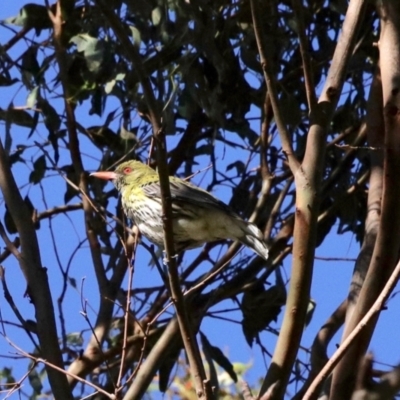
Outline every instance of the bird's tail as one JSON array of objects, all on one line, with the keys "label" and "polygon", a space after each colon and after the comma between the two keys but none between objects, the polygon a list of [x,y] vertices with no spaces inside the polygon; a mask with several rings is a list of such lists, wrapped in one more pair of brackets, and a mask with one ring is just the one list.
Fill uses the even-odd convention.
[{"label": "bird's tail", "polygon": [[262,233],[255,225],[251,223],[245,222],[246,226],[242,227],[244,235],[237,239],[245,245],[249,247],[256,253],[267,261],[269,252],[266,243],[264,242]]}]

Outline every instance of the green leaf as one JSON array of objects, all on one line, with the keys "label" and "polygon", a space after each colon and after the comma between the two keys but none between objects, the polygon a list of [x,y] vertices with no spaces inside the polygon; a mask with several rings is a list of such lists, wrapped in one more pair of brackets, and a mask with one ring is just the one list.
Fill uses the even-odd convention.
[{"label": "green leaf", "polygon": [[104,104],[104,98],[102,88],[101,90],[99,86],[92,94],[91,99],[91,108],[89,111],[89,115],[93,115],[95,114],[101,117],[103,112]]},{"label": "green leaf", "polygon": [[151,17],[153,25],[155,26],[159,25],[162,17],[162,12],[161,7],[157,7],[152,10]]},{"label": "green leaf", "polygon": [[9,157],[9,161],[11,165],[17,162],[23,162],[23,160],[21,157],[22,154],[27,147],[24,145],[17,145],[16,150],[12,152],[10,152]]},{"label": "green leaf", "polygon": [[39,83],[40,67],[37,58],[37,48],[32,46],[27,49],[23,54],[21,63],[22,67],[21,69],[22,73],[22,80],[25,86],[30,90],[34,85]]},{"label": "green leaf", "polygon": [[43,5],[28,3],[21,8],[19,14],[14,17],[10,17],[5,20],[4,19],[4,23],[18,26],[22,26],[29,29],[34,28],[39,35],[42,29],[48,29],[52,27],[52,24],[48,14],[47,8]]},{"label": "green leaf", "polygon": [[185,88],[179,97],[178,102],[178,111],[180,115],[184,118],[189,120],[195,112],[196,111],[198,107],[190,92],[191,91],[186,88]]},{"label": "green leaf", "polygon": [[159,389],[162,393],[166,392],[171,382],[170,379],[171,372],[178,359],[180,353],[181,347],[174,343],[172,348],[168,349],[168,351],[163,357],[162,362],[159,369]]},{"label": "green leaf", "polygon": [[2,384],[6,383],[8,384],[12,384],[16,382],[16,381],[12,374],[12,369],[10,368],[5,367],[1,370],[0,371],[0,379],[2,382]]},{"label": "green leaf", "polygon": [[61,124],[61,120],[57,112],[53,106],[49,103],[49,101],[41,97],[38,101],[38,106],[42,112],[43,118],[44,123],[50,134],[51,133],[56,133],[59,129]]},{"label": "green leaf", "polygon": [[13,108],[9,108],[6,110],[0,108],[0,120],[3,120],[9,123],[29,128],[33,128],[35,125],[35,121],[34,119],[27,111]]},{"label": "green leaf", "polygon": [[28,210],[29,214],[33,215],[34,211],[35,213],[35,209],[33,205],[33,204],[30,199],[29,196],[27,196],[24,198],[24,202]]},{"label": "green leaf", "polygon": [[301,113],[300,106],[295,96],[286,92],[282,94],[280,101],[281,105],[282,103],[281,111],[285,121],[287,124],[293,127],[297,127],[300,124],[302,116]]},{"label": "green leaf", "polygon": [[235,132],[242,138],[247,139],[249,143],[254,143],[259,137],[257,133],[252,129],[251,129],[249,124],[248,121],[243,120],[239,120],[237,121],[233,119],[228,119],[230,120],[227,120],[225,125],[225,129],[230,131]]},{"label": "green leaf", "polygon": [[71,332],[66,335],[67,343],[70,346],[77,346],[79,347],[83,345],[84,341],[82,336],[82,332]]},{"label": "green leaf", "polygon": [[242,175],[245,171],[245,165],[243,161],[238,160],[230,164],[226,167],[226,170],[227,172],[233,169],[234,168],[236,169],[237,173],[238,176]]},{"label": "green leaf", "polygon": [[132,35],[133,40],[136,47],[139,47],[141,42],[141,34],[139,30],[135,27],[133,26],[128,27],[130,28]]},{"label": "green leaf", "polygon": [[107,82],[105,86],[104,85],[104,90],[106,94],[110,94],[112,91],[115,85],[118,81],[123,81],[125,78],[126,74],[122,73],[118,73],[115,77],[115,78]]},{"label": "green leaf", "polygon": [[311,321],[317,304],[311,297],[309,300],[309,302],[307,308],[307,310],[305,322],[305,327],[307,327]]},{"label": "green leaf", "polygon": [[[5,212],[4,219],[4,223],[7,230],[10,234],[14,234],[18,232],[14,221],[8,209],[7,205],[5,205],[6,210]],[[36,213],[36,210],[33,205],[28,195],[24,198],[24,202],[27,208],[28,212],[32,217],[33,220]],[[40,221],[36,221],[35,228],[37,230],[40,226]]]},{"label": "green leaf", "polygon": [[212,347],[205,335],[200,332],[200,334],[202,342],[203,351],[207,364],[208,362],[209,370],[209,374],[210,384],[212,388],[213,386],[213,393],[216,399],[217,398],[219,397],[219,385],[217,369],[216,370],[215,364],[213,360],[211,347]]},{"label": "green leaf", "polygon": [[29,108],[33,108],[35,105],[36,104],[39,92],[39,86],[36,86],[29,94],[27,98],[26,106]]},{"label": "green leaf", "polygon": [[128,131],[122,124],[119,134],[122,140],[132,140],[137,142],[138,141],[137,137],[135,133]]},{"label": "green leaf", "polygon": [[348,3],[347,0],[337,0],[329,3],[329,7],[333,10],[339,13],[344,16],[346,13],[348,7]]},{"label": "green leaf", "polygon": [[207,338],[204,334],[200,332],[201,341],[202,341],[203,350],[209,354],[214,361],[226,371],[235,383],[238,381],[237,376],[235,372],[232,364],[229,360],[218,347],[211,345]]},{"label": "green leaf", "polygon": [[5,205],[5,209],[6,209],[4,216],[4,224],[9,234],[14,234],[18,232],[14,221],[8,209],[7,205]]},{"label": "green leaf", "polygon": [[33,121],[34,123],[32,129],[31,127],[30,131],[28,135],[28,138],[30,138],[33,134],[35,131],[37,124],[39,120],[39,112],[37,111],[34,112]]},{"label": "green leaf", "polygon": [[72,287],[76,289],[77,288],[77,284],[76,279],[68,276],[67,278],[69,283]]},{"label": "green leaf", "polygon": [[11,77],[3,75],[0,75],[0,87],[5,86],[10,86],[19,81],[17,80],[19,79],[13,78],[15,79],[11,79]]},{"label": "green leaf", "polygon": [[33,389],[35,394],[37,395],[41,394],[43,387],[40,377],[36,369],[34,369],[29,373],[28,378],[30,383]]},{"label": "green leaf", "polygon": [[[77,180],[75,170],[73,166],[71,165],[66,165],[61,168],[62,171],[66,173],[66,177],[72,182],[76,184],[77,184]],[[79,192],[67,182],[66,183],[67,187],[66,191],[64,195],[64,202],[67,203],[73,198],[79,194]]]},{"label": "green leaf", "polygon": [[77,47],[78,52],[82,52],[84,55],[87,67],[91,72],[98,72],[103,62],[105,53],[104,44],[102,40],[99,40],[87,34],[78,34],[80,35],[73,36],[70,40],[70,42],[75,43]]},{"label": "green leaf", "polygon": [[272,321],[276,321],[286,300],[286,293],[285,288],[280,285],[272,286],[266,291],[262,282],[257,281],[253,286],[244,293],[241,306],[243,314],[242,328],[245,338],[251,348],[251,346],[255,337],[269,325]]},{"label": "green leaf", "polygon": [[196,147],[195,151],[195,155],[197,156],[202,155],[208,155],[212,153],[212,150],[213,148],[211,144],[203,144],[205,145],[201,145],[197,147]]},{"label": "green leaf", "polygon": [[43,178],[45,176],[46,168],[46,159],[45,155],[42,155],[34,162],[33,167],[34,168],[30,175],[29,180],[31,183],[36,184],[40,182]]}]

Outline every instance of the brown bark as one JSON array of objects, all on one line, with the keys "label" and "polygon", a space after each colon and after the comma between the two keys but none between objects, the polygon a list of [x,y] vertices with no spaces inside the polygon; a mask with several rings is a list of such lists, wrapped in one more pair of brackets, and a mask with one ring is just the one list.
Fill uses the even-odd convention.
[{"label": "brown bark", "polygon": [[[384,172],[381,219],[370,266],[361,290],[357,304],[347,325],[345,335],[350,333],[368,311],[378,296],[393,270],[397,261],[400,245],[400,209],[397,202],[400,197],[400,181],[398,177],[400,173],[400,137],[398,133],[400,129],[400,73],[399,69],[400,61],[400,3],[396,0],[379,1],[381,20],[381,34],[379,43],[383,98],[383,112],[385,125]],[[359,364],[367,349],[377,321],[379,317],[376,316],[357,339],[338,365],[333,376],[331,391],[331,400],[350,398],[354,388],[356,373],[357,369],[353,366]]]}]

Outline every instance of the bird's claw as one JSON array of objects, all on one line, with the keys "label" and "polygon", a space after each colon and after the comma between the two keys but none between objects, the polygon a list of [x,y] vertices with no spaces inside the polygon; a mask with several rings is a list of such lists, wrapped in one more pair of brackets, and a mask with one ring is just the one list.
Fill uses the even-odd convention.
[{"label": "bird's claw", "polygon": [[[168,259],[166,255],[166,251],[164,249],[163,251],[163,263],[166,267],[168,264]],[[171,256],[171,258],[175,258],[175,260],[178,256],[178,254],[174,254],[176,255]]]}]

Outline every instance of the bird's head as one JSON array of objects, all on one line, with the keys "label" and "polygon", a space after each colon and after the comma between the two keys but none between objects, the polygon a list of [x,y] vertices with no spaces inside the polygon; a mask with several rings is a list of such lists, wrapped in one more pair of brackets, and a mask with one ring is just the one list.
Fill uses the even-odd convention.
[{"label": "bird's head", "polygon": [[132,161],[127,161],[121,164],[113,171],[99,171],[93,173],[90,175],[104,180],[112,180],[117,189],[121,191],[124,187],[133,185],[138,186],[144,185],[151,182],[153,177],[157,177],[157,173],[149,166],[138,161],[130,160]]}]

